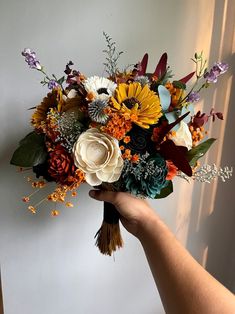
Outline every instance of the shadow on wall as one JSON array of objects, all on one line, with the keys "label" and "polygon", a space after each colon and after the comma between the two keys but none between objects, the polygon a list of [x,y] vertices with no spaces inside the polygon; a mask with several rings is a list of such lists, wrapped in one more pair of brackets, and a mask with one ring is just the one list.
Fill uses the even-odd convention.
[{"label": "shadow on wall", "polygon": [[[194,199],[192,204],[189,229],[189,235],[187,243],[196,259],[205,266],[208,271],[232,291],[235,292],[235,275],[233,266],[235,261],[234,227],[235,219],[235,208],[233,198],[234,175],[228,183],[224,183],[219,180],[211,185],[205,184],[195,186],[196,191],[195,195],[201,195],[200,199]],[[234,166],[234,155],[235,153],[233,136],[235,132],[234,120],[235,112],[234,104],[235,100],[235,84],[232,72],[226,83],[226,80],[221,80],[217,86],[217,90],[209,96],[212,104],[216,102],[216,110],[224,112],[225,117],[225,121],[214,125],[212,134],[219,138],[212,150],[210,156],[215,159],[215,163],[219,166]],[[235,21],[234,22],[235,10],[235,4],[233,0],[216,1],[215,6],[213,27],[210,54],[210,60],[222,60],[228,62],[230,67],[230,73],[235,67],[235,57],[233,44]],[[213,149],[216,149],[216,157],[213,156]]]}]

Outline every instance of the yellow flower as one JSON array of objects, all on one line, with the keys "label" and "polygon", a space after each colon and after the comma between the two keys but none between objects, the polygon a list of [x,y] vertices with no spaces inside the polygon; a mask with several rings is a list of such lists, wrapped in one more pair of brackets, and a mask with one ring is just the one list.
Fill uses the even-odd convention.
[{"label": "yellow flower", "polygon": [[59,88],[55,88],[49,93],[47,95],[42,101],[36,108],[35,112],[33,113],[31,121],[33,126],[38,129],[42,129],[43,127],[46,122],[48,113],[51,112],[52,109],[60,113],[73,111],[74,112],[78,114],[79,109],[81,108],[84,103],[80,95],[74,95],[74,97],[70,98],[68,93],[68,97],[64,97],[62,90]]},{"label": "yellow flower", "polygon": [[162,115],[159,97],[156,94],[156,93],[150,90],[148,84],[143,87],[137,82],[128,84],[122,83],[117,86],[115,97],[111,98],[113,106],[116,109],[136,124],[143,128],[149,128],[150,125],[157,123],[159,119]]},{"label": "yellow flower", "polygon": [[64,103],[64,101],[62,97],[62,93],[61,89],[57,88],[53,90],[51,91],[53,92],[48,93],[46,97],[44,97],[43,101],[37,106],[35,112],[33,113],[31,121],[33,126],[36,128],[40,128],[46,121],[47,115],[51,108],[57,108],[58,111],[60,111],[63,103]]}]

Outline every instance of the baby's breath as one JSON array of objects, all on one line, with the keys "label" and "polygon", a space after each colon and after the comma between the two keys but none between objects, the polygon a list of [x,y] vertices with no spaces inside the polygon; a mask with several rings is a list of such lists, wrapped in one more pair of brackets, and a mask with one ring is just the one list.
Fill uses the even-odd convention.
[{"label": "baby's breath", "polygon": [[[233,172],[233,168],[232,167],[230,168],[227,166],[223,167],[218,167],[214,164],[212,165],[204,165],[196,171],[194,173],[191,179],[194,179],[195,181],[202,182],[211,183],[215,178],[219,178],[224,182],[231,177]],[[190,182],[190,177],[189,177],[181,172],[177,175],[180,177]]]},{"label": "baby's breath", "polygon": [[61,142],[61,145],[65,147],[69,153],[72,151],[73,146],[76,141],[78,137],[82,132],[83,131],[83,127],[82,125],[77,119],[74,112],[68,112],[70,113],[64,112],[59,118],[58,116],[57,125],[57,130],[59,134],[56,139],[56,142]]}]

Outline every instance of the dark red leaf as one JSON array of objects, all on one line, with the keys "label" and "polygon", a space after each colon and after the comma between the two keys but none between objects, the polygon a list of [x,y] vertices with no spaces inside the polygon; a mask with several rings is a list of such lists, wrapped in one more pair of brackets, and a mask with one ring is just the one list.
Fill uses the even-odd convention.
[{"label": "dark red leaf", "polygon": [[139,69],[138,74],[139,76],[147,74],[146,73],[147,66],[148,62],[148,55],[149,54],[145,53],[144,57],[143,57],[141,62],[140,63],[140,71]]},{"label": "dark red leaf", "polygon": [[223,113],[219,112],[217,112],[216,115],[218,119],[223,120]]},{"label": "dark red leaf", "polygon": [[159,78],[166,72],[167,64],[167,57],[168,59],[167,53],[164,53],[161,57],[159,61],[153,74],[153,76],[155,76]]},{"label": "dark red leaf", "polygon": [[209,116],[204,113],[200,115],[196,114],[198,115],[195,115],[194,119],[193,117],[193,125],[196,127],[200,127],[204,125],[204,124],[208,122]]},{"label": "dark red leaf", "polygon": [[160,153],[166,161],[167,160],[171,160],[177,168],[187,175],[188,176],[192,176],[192,169],[187,160],[185,154],[185,149],[183,152],[182,147],[180,147],[176,146],[174,142],[171,140],[165,140],[160,146]]},{"label": "dark red leaf", "polygon": [[182,81],[181,82],[186,84],[193,76],[194,76],[195,72],[196,71],[192,72],[186,76],[178,80],[178,81]]}]

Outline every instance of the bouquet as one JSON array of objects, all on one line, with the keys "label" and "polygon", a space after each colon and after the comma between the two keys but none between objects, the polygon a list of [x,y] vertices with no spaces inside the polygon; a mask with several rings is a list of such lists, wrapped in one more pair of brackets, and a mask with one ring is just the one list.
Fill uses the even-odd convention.
[{"label": "bouquet", "polygon": [[[117,51],[115,43],[110,36],[104,33],[107,44],[105,66],[107,77],[92,76],[87,77],[79,71],[74,69],[71,60],[67,63],[63,76],[58,79],[56,75],[49,76],[37,58],[35,53],[27,48],[22,53],[29,67],[42,73],[44,77],[41,83],[49,88],[49,92],[39,105],[29,109],[33,111],[31,121],[33,129],[19,144],[11,159],[11,164],[19,166],[21,171],[32,170],[36,179],[27,178],[34,190],[30,195],[23,197],[23,201],[29,203],[28,209],[35,214],[40,204],[46,200],[55,204],[64,202],[66,206],[72,207],[73,203],[67,200],[68,196],[76,197],[79,186],[84,183],[102,189],[116,191],[126,191],[138,197],[158,199],[168,196],[173,190],[173,180],[176,175],[184,179],[209,182],[217,176],[224,180],[231,176],[232,169],[206,165],[200,166],[198,159],[206,153],[216,139],[208,137],[205,125],[210,120],[223,119],[223,114],[212,108],[209,114],[195,110],[195,103],[200,100],[199,91],[216,83],[219,76],[227,71],[228,65],[222,62],[218,62],[208,70],[202,53],[194,55],[195,71],[182,78],[174,79],[167,60],[167,52],[162,55],[153,73],[147,73],[148,54],[145,54],[141,61],[120,71],[118,67],[118,60],[122,53]],[[96,243],[102,253],[110,255],[123,244],[119,227],[119,216],[113,204],[104,203],[104,221],[96,236]],[[50,183],[55,182],[55,188],[37,204],[30,204],[34,194]],[[50,212],[54,217],[60,213],[56,208]]]}]

